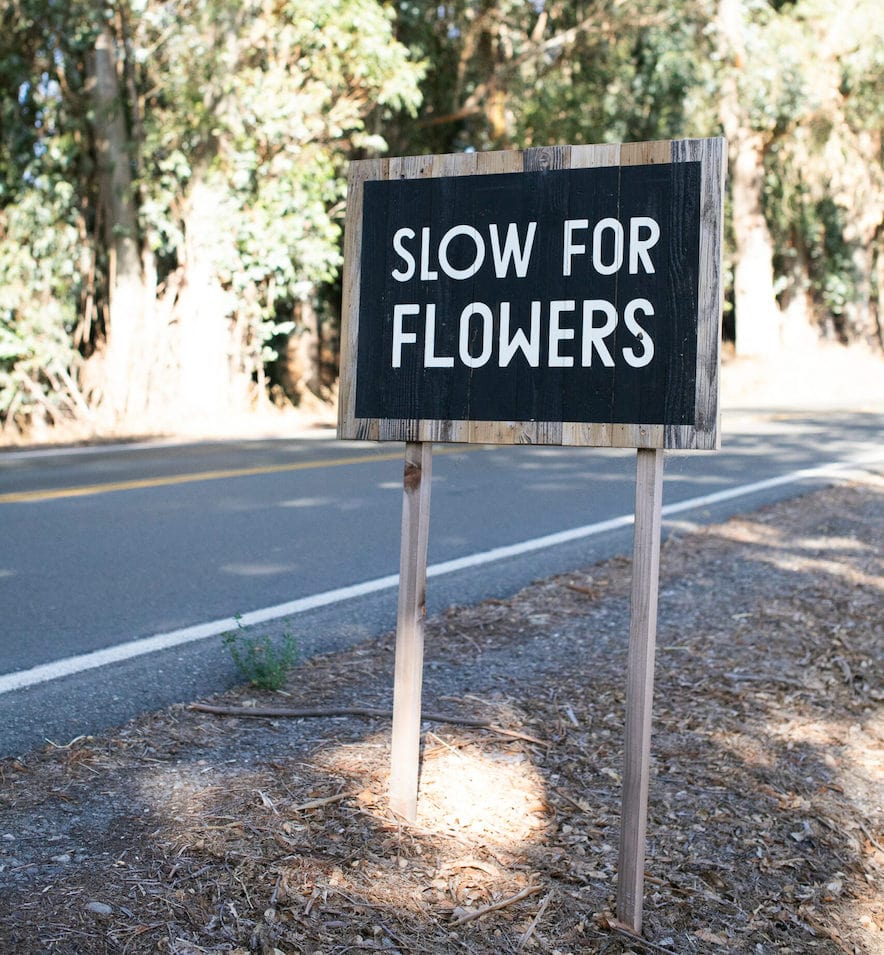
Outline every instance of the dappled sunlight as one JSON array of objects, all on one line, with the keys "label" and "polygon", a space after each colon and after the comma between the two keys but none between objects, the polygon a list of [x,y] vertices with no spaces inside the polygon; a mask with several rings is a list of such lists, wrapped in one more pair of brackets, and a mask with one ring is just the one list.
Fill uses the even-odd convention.
[{"label": "dappled sunlight", "polygon": [[278,507],[299,509],[330,506],[336,503],[333,498],[317,497],[304,497],[282,501],[277,504]]},{"label": "dappled sunlight", "polygon": [[146,768],[139,777],[137,787],[140,795],[150,807],[152,812],[167,825],[192,832],[201,831],[211,824],[211,813],[215,805],[222,800],[227,789],[224,779],[213,766],[197,763],[178,763]]},{"label": "dappled sunlight", "polygon": [[858,587],[870,587],[875,590],[884,591],[884,574],[870,573],[859,564],[872,558],[872,568],[878,549],[875,544],[857,537],[834,534],[830,537],[810,536],[796,536],[773,525],[755,521],[734,521],[714,528],[709,532],[722,539],[753,548],[751,552],[752,559],[790,573],[839,577]]},{"label": "dappled sunlight", "polygon": [[590,493],[587,480],[579,481],[572,480],[553,482],[554,481],[532,482],[525,484],[525,489],[532,492],[541,493],[569,492],[575,495],[587,494]]},{"label": "dappled sunlight", "polygon": [[294,564],[261,562],[248,562],[222,565],[219,569],[222,573],[246,577],[259,577],[293,573],[298,570],[298,566]]},{"label": "dappled sunlight", "polygon": [[[861,783],[861,790],[871,795],[872,805],[884,786],[884,712],[878,711],[862,723],[829,718],[809,719],[801,713],[783,714],[781,722],[770,721],[769,732],[789,749],[798,746],[812,747],[824,754],[821,758],[843,790],[853,792],[857,791],[857,783]],[[851,777],[849,786],[844,785],[847,776]]]},{"label": "dappled sunlight", "polygon": [[[543,780],[526,755],[507,742],[499,745],[485,741],[446,739],[431,732],[426,734],[420,766],[417,826],[427,833],[449,836],[456,834],[483,842],[490,842],[512,850],[538,836],[545,826],[547,807]],[[326,750],[318,761],[327,769],[350,776],[364,784],[371,780],[380,808],[387,802],[389,746],[373,738],[361,743],[352,743]]]},{"label": "dappled sunlight", "polygon": [[[158,846],[174,872],[196,880],[206,869],[205,860],[227,871],[232,884],[243,887],[251,909],[261,913],[270,907],[273,926],[305,924],[336,927],[341,908],[349,912],[353,945],[362,947],[364,938],[396,940],[389,916],[432,924],[471,918],[486,906],[509,906],[540,891],[526,852],[549,837],[552,812],[547,803],[544,784],[521,740],[471,732],[424,733],[417,822],[409,826],[390,813],[388,799],[390,735],[388,730],[312,745],[263,765],[195,760],[146,767],[135,785]],[[526,931],[531,919],[514,916],[521,931]]]},{"label": "dappled sunlight", "polygon": [[539,774],[524,755],[456,748],[431,735],[422,762],[418,806],[418,824],[434,832],[467,832],[474,838],[507,844],[512,847],[535,838],[544,830],[547,822],[544,784]]}]

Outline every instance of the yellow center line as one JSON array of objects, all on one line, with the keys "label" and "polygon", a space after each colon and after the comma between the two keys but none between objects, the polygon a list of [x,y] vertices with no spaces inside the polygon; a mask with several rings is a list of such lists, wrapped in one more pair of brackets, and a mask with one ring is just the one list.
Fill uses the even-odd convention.
[{"label": "yellow center line", "polygon": [[[303,470],[398,460],[404,460],[404,451],[345,457],[321,461],[309,461],[245,468],[216,470],[160,477],[137,479],[101,484],[96,484],[76,487],[15,492],[0,494],[0,504],[30,503],[89,496],[133,490],[180,485],[191,483],[273,474]],[[434,449],[434,456],[445,454],[461,453],[481,449],[477,447],[452,446]]]}]

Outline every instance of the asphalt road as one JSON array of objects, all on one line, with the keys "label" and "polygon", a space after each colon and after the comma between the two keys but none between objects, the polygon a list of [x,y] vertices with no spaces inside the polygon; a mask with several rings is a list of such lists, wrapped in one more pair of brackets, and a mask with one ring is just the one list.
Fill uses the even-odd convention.
[{"label": "asphalt road", "polygon": [[[48,739],[61,744],[153,708],[223,688],[236,678],[218,635],[236,615],[263,620],[262,632],[293,632],[304,655],[333,650],[394,627],[401,513],[402,446],[362,444],[303,438],[0,453],[0,755],[19,753]],[[605,527],[602,523],[633,512],[634,452],[541,448],[470,448],[448,445],[434,453],[431,515],[429,611],[511,593],[533,579],[584,565],[631,547],[628,523]],[[668,525],[716,520],[825,482],[826,476],[783,477],[830,463],[882,458],[882,415],[737,412],[725,415],[722,452],[666,455],[664,503],[670,510]]]}]

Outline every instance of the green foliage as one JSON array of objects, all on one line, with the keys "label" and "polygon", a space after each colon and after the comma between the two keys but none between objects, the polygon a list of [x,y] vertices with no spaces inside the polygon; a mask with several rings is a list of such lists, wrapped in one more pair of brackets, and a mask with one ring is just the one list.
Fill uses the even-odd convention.
[{"label": "green foliage", "polygon": [[[74,340],[80,329],[91,259],[82,242],[83,220],[79,194],[85,162],[80,149],[82,125],[65,106],[66,64],[82,56],[92,39],[84,3],[48,4],[31,0],[19,0],[4,11],[0,33],[0,427],[7,423],[26,428],[36,417],[56,422],[83,412],[85,405],[74,380],[78,356]],[[72,96],[78,95],[79,83],[68,87]]]},{"label": "green foliage", "polygon": [[[358,150],[385,148],[377,128],[393,111],[405,115],[417,109],[421,71],[393,35],[393,9],[375,0],[291,0],[271,5],[261,0],[119,0],[115,2],[16,0],[4,14],[0,53],[0,234],[6,246],[0,268],[5,291],[0,307],[0,426],[15,402],[52,406],[54,385],[45,370],[47,342],[70,378],[79,352],[88,354],[112,324],[109,239],[116,231],[106,193],[100,189],[89,87],[90,56],[103,23],[110,26],[128,138],[124,154],[111,157],[131,169],[146,299],[156,298],[154,313],[175,324],[187,318],[175,314],[178,290],[207,280],[224,289],[231,310],[215,319],[230,326],[234,356],[248,373],[274,357],[267,344],[273,336],[292,330],[295,302],[316,296],[319,287],[336,279],[339,268],[346,160]],[[188,219],[195,182],[204,181],[222,198],[212,228],[220,234],[209,274],[192,275],[194,226]],[[142,356],[162,367],[175,367],[176,355]]]},{"label": "green foliage", "polygon": [[150,90],[144,105],[141,184],[147,198],[141,205],[142,222],[164,261],[177,266],[182,260],[185,229],[180,217],[181,199],[194,175],[209,175],[228,194],[222,229],[234,238],[228,258],[217,261],[217,271],[261,343],[289,327],[292,303],[313,294],[316,287],[334,279],[340,266],[341,214],[345,188],[343,173],[347,156],[367,143],[366,120],[377,109],[413,110],[417,103],[419,70],[408,62],[407,50],[392,39],[392,13],[374,0],[293,0],[280,4],[215,0],[211,3],[159,4],[144,1],[144,13],[135,24],[131,42],[140,85]]},{"label": "green foliage", "polygon": [[[218,313],[212,319],[227,332],[231,366],[260,382],[308,299],[333,316],[339,291],[346,162],[390,148],[398,154],[719,134],[721,92],[735,82],[746,128],[764,142],[764,202],[782,288],[804,269],[820,319],[838,322],[871,283],[861,264],[880,256],[884,197],[881,138],[884,115],[884,21],[874,0],[649,0],[641,5],[612,0],[452,0],[445,4],[376,0],[9,0],[0,20],[0,427],[63,418],[85,408],[76,373],[111,331],[115,226],[100,168],[89,74],[98,35],[109,29],[126,139],[113,160],[130,171],[144,296],[159,342],[171,342],[189,315],[180,295],[212,284]],[[726,5],[740,16],[741,56],[722,53],[720,15]],[[175,354],[150,356],[159,390],[176,390],[156,377],[180,365]],[[214,218],[192,214],[200,184],[217,197]],[[212,259],[197,263],[193,244],[201,230]]]},{"label": "green foliage", "polygon": [[249,637],[238,619],[238,630],[224,634],[222,638],[224,644],[228,649],[237,671],[244,680],[261,689],[278,690],[284,686],[289,672],[297,664],[298,652],[296,641],[290,633],[284,633],[280,642],[276,642],[267,635]]},{"label": "green foliage", "polygon": [[567,142],[602,142],[684,135],[690,131],[689,92],[698,85],[705,21],[698,3],[651,1],[638,7],[609,0],[591,5],[581,3],[459,0],[445,5],[401,3],[399,34],[415,53],[433,63],[422,85],[424,126],[408,133],[424,137],[429,150],[504,148]]}]

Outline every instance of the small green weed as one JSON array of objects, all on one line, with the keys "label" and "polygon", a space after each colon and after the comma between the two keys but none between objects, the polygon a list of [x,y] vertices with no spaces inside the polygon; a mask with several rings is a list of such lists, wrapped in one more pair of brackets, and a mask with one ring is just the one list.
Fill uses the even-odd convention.
[{"label": "small green weed", "polygon": [[228,648],[235,666],[242,677],[254,686],[269,690],[278,690],[284,685],[289,671],[296,663],[298,658],[297,644],[294,637],[288,632],[284,632],[281,642],[277,643],[266,635],[251,637],[246,635],[245,629],[237,618],[238,631],[225,633],[222,637],[224,645]]}]

